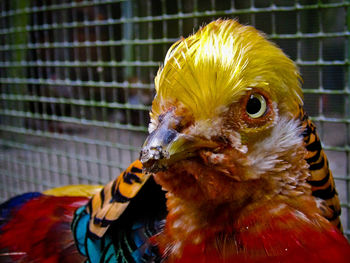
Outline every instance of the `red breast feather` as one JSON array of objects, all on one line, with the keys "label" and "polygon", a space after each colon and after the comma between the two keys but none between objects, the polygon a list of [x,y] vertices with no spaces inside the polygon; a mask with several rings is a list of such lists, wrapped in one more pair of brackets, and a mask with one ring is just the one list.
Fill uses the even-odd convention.
[{"label": "red breast feather", "polygon": [[[240,216],[232,229],[213,239],[207,236],[207,241],[201,243],[197,245],[191,244],[185,245],[181,259],[175,260],[173,262],[198,262],[207,263],[212,262],[253,263],[275,263],[279,262],[288,263],[339,262],[337,263],[349,262],[350,256],[350,247],[348,242],[338,229],[319,215],[310,216],[309,214],[296,210],[292,205],[273,203],[266,203]],[[305,199],[305,204],[307,208],[309,200]],[[260,218],[264,218],[263,222]]]}]

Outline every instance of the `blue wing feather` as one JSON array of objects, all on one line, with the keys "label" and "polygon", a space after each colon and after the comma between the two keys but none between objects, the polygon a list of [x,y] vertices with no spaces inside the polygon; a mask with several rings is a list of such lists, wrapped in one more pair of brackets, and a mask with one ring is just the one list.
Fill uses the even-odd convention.
[{"label": "blue wing feather", "polygon": [[23,205],[30,200],[37,197],[41,196],[42,194],[38,192],[29,192],[12,198],[1,204],[0,205],[0,230],[2,226],[5,222],[7,222],[11,217],[11,213],[12,213],[17,210]]}]

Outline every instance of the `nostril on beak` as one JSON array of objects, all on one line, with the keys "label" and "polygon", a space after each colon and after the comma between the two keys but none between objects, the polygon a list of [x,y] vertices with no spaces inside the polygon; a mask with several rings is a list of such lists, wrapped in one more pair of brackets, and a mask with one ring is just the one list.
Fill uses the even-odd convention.
[{"label": "nostril on beak", "polygon": [[170,111],[159,124],[157,128],[149,134],[144,144],[140,153],[140,160],[145,168],[149,171],[161,168],[159,167],[164,167],[166,162],[163,162],[164,159],[169,159],[171,154],[173,144],[179,136],[178,132],[172,128],[174,121]]}]

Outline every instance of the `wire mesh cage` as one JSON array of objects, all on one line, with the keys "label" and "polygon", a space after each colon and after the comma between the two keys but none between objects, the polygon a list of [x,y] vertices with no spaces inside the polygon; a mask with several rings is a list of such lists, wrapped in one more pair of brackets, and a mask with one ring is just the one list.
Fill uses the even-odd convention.
[{"label": "wire mesh cage", "polygon": [[350,235],[350,128],[350,81],[349,72],[350,2],[346,0],[234,0],[230,1],[210,0],[50,0],[0,0],[0,201],[26,191],[39,191],[59,185],[81,183],[105,183],[114,177],[133,160],[138,158],[139,150],[147,133],[148,112],[154,94],[153,79],[170,45],[181,36],[187,36],[202,25],[218,18],[235,18],[244,24],[250,24],[262,31],[298,64],[304,81],[305,106],[317,126],[335,177],[343,208],[342,219],[346,234]]}]

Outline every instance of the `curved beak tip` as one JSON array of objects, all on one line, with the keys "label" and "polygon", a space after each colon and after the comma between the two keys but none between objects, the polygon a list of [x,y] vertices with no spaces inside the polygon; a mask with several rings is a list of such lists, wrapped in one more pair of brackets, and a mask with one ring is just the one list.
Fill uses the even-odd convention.
[{"label": "curved beak tip", "polygon": [[169,158],[169,153],[165,150],[164,150],[162,146],[158,146],[154,147],[145,147],[141,150],[140,155],[140,160],[144,167],[146,171],[150,172],[154,172],[162,169],[160,164],[159,163],[160,160]]}]

